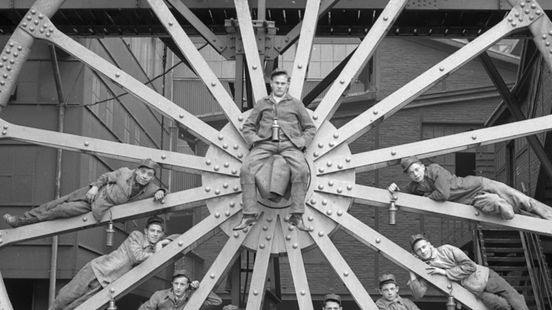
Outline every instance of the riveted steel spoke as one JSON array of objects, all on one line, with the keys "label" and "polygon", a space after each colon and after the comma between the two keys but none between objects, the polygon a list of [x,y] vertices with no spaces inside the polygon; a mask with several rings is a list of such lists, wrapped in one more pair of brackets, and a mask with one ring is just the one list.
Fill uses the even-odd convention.
[{"label": "riveted steel spoke", "polygon": [[187,310],[200,309],[210,292],[214,290],[215,286],[222,276],[232,263],[240,252],[240,249],[245,239],[251,230],[245,232],[241,231],[236,231],[229,238],[225,245],[216,258],[200,283],[200,288],[191,296],[184,309]]},{"label": "riveted steel spoke", "polygon": [[[198,75],[221,107],[228,119],[233,125],[240,135],[241,131],[237,130],[241,127],[241,112],[234,102],[233,98],[229,94],[210,67],[207,62],[199,52],[192,41],[179,24],[166,5],[163,0],[148,0],[148,2],[160,21],[170,34],[181,52],[186,58],[196,74]],[[184,5],[182,3],[179,7]]]},{"label": "riveted steel spoke", "polygon": [[260,220],[256,225],[256,227],[262,226],[262,228],[259,232],[259,241],[253,269],[246,308],[248,310],[260,309],[264,298],[266,280],[274,235],[275,228],[278,220],[277,216],[272,209],[268,209],[263,215]]},{"label": "riveted steel spoke", "polygon": [[107,157],[123,159],[129,161],[138,162],[145,158],[149,158],[163,165],[164,168],[169,168],[194,174],[199,174],[203,172],[207,172],[229,176],[233,176],[231,170],[239,167],[240,163],[232,158],[227,161],[207,161],[202,157],[146,147],[120,143],[116,142],[45,130],[11,124],[0,119],[0,129],[2,132],[0,139],[11,139],[28,142],[35,144],[75,151],[100,155]]},{"label": "riveted steel spoke", "polygon": [[[487,309],[482,302],[458,283],[449,281],[446,277],[429,275],[426,269],[428,265],[413,255],[348,213],[328,212],[333,206],[318,204],[312,207],[316,209],[321,213],[325,214],[334,221],[341,225],[346,232],[360,241],[367,246],[373,249],[398,265],[408,270],[411,270],[445,293],[450,294],[455,298],[471,309],[478,310],[482,310]],[[326,251],[323,250],[324,255]]]},{"label": "riveted steel spoke", "polygon": [[95,70],[105,75],[121,86],[133,94],[143,102],[153,107],[159,112],[173,119],[203,141],[222,149],[225,152],[236,158],[241,154],[240,150],[227,147],[223,147],[228,144],[240,146],[242,150],[246,148],[243,139],[236,139],[231,136],[224,136],[192,114],[183,109],[131,76],[67,36],[53,26],[50,20],[45,17],[36,25],[23,27],[21,24],[20,28],[36,38],[44,39],[56,45],[82,61]]},{"label": "riveted steel spoke", "polygon": [[307,276],[301,251],[301,247],[297,229],[289,230],[289,225],[281,218],[279,218],[281,225],[281,229],[286,238],[284,242],[287,254],[296,294],[297,299],[300,310],[312,310],[313,306],[310,289],[309,288]]},{"label": "riveted steel spoke", "polygon": [[[377,307],[366,290],[365,289],[350,267],[334,244],[328,236],[328,232],[315,229],[312,229],[309,233],[322,253],[338,275],[349,291],[355,300],[360,309],[371,309],[376,310]],[[317,221],[322,222],[332,221],[322,215],[321,217],[317,217]],[[329,225],[319,225],[325,227]]]},{"label": "riveted steel spoke", "polygon": [[313,42],[316,30],[318,16],[318,12],[320,7],[320,0],[308,0],[305,9],[305,13],[301,27],[301,32],[295,57],[289,91],[288,91],[290,95],[296,98],[301,98],[304,83],[311,54]]},{"label": "riveted steel spoke", "polygon": [[[412,212],[452,217],[496,225],[513,229],[525,231],[552,236],[552,227],[549,220],[534,217],[519,215],[515,215],[513,219],[509,220],[504,220],[495,215],[488,215],[481,212],[472,206],[453,202],[443,202],[435,201],[425,197],[402,193],[396,193],[398,199],[395,203],[400,209]],[[367,186],[359,185],[346,184],[336,181],[332,181],[334,185],[332,187],[326,186],[321,190],[317,188],[316,192],[326,193],[348,197],[352,197],[358,202],[372,206],[387,208],[390,206],[390,193],[386,190]]]},{"label": "riveted steel spoke", "polygon": [[[157,271],[161,269],[176,256],[180,254],[225,221],[229,219],[228,217],[217,217],[210,215],[199,223],[194,226],[145,261],[138,265],[89,299],[78,307],[77,310],[95,309],[100,309],[107,304],[112,297],[115,298],[122,295],[136,287]],[[231,211],[234,216],[238,210],[237,208]]]},{"label": "riveted steel spoke", "polygon": [[[318,175],[329,174],[349,169],[355,169],[356,172],[365,172],[397,164],[399,163],[400,159],[415,155],[420,158],[425,158],[459,151],[467,149],[514,139],[547,131],[552,130],[552,115],[540,117],[471,131],[390,147],[359,153],[353,155],[347,158],[341,158],[330,153],[324,159],[317,162],[316,165],[325,168],[323,172],[318,171]],[[325,167],[324,162],[331,161],[335,164],[330,167]]]},{"label": "riveted steel spoke", "polygon": [[351,142],[368,131],[380,122],[387,118],[437,83],[455,71],[463,65],[487,49],[499,40],[507,35],[528,25],[528,23],[513,24],[507,20],[519,13],[519,7],[516,7],[509,13],[507,17],[489,30],[478,37],[453,54],[448,57],[405,85],[341,127],[336,132],[332,132],[325,128],[320,128],[317,136],[332,137],[331,146],[318,151],[321,156],[325,154],[340,144]]},{"label": "riveted steel spoke", "polygon": [[[236,195],[236,201],[241,201],[241,197],[239,189],[239,181],[235,179],[227,179],[211,188],[200,187],[168,194],[165,198],[165,203],[155,202],[152,199],[146,199],[114,206],[110,209],[112,216],[112,220],[116,221],[125,220],[157,214],[170,210],[177,211],[189,209],[204,205],[205,200],[232,195]],[[47,221],[11,229],[0,230],[0,246],[5,246],[14,243],[87,228],[98,226],[109,221],[110,219],[108,214],[99,222],[94,219],[91,212],[77,217]],[[228,184],[226,188],[223,185]]]},{"label": "riveted steel spoke", "polygon": [[266,88],[264,80],[263,67],[260,59],[257,42],[253,27],[249,6],[247,0],[234,0],[234,2],[238,19],[240,33],[242,38],[243,46],[247,62],[247,67],[250,77],[254,101],[258,101],[263,97],[267,95]]},{"label": "riveted steel spoke", "polygon": [[353,55],[330,88],[318,106],[313,116],[315,124],[319,127],[331,118],[339,106],[338,102],[341,96],[352,80],[368,61],[371,57],[379,44],[393,24],[396,19],[402,11],[408,0],[390,0],[372,27],[356,50]]}]

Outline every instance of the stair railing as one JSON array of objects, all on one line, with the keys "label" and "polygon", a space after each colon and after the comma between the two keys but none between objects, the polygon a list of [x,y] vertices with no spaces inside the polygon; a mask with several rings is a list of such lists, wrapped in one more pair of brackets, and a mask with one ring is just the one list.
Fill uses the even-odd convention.
[{"label": "stair railing", "polygon": [[552,308],[552,283],[550,275],[550,271],[544,255],[540,238],[537,234],[520,232],[520,239],[521,239],[527,264],[532,287],[538,310],[544,310]]}]

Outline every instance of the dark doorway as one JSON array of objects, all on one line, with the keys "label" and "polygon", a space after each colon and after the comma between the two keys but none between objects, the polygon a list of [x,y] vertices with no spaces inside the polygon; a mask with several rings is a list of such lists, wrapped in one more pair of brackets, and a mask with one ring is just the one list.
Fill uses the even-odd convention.
[{"label": "dark doorway", "polygon": [[455,165],[456,169],[455,174],[458,176],[463,177],[469,175],[475,175],[476,170],[476,166],[475,153],[469,152],[471,153],[465,152],[459,152],[455,154]]}]

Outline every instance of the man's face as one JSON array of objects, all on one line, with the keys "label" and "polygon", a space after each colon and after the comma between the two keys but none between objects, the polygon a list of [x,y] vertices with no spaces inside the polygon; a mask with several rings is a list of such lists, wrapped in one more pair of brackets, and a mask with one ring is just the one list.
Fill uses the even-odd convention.
[{"label": "man's face", "polygon": [[146,185],[154,178],[155,174],[155,170],[149,168],[143,167],[141,167],[136,170],[136,176],[135,178],[136,182],[143,186]]},{"label": "man's face", "polygon": [[282,97],[283,96],[287,93],[289,86],[288,76],[285,74],[281,74],[273,77],[271,81],[271,86],[273,94],[278,97]]},{"label": "man's face", "polygon": [[176,277],[172,282],[172,286],[174,294],[178,297],[182,297],[188,288],[189,288],[190,284],[187,278],[183,276],[179,276],[181,277]]},{"label": "man's face", "polygon": [[414,163],[408,168],[407,173],[411,180],[415,182],[421,182],[424,178],[425,171],[425,167],[426,166],[421,163]]},{"label": "man's face", "polygon": [[322,309],[325,310],[341,310],[341,306],[337,302],[333,301],[326,301],[326,302]]},{"label": "man's face", "polygon": [[156,223],[153,223],[148,226],[145,230],[145,234],[147,239],[150,244],[154,245],[163,237],[164,233],[163,229],[161,225]]},{"label": "man's face", "polygon": [[394,283],[385,283],[380,289],[382,295],[384,299],[388,301],[392,301],[396,299],[398,295],[399,289],[399,287]]},{"label": "man's face", "polygon": [[416,242],[413,248],[414,251],[417,256],[421,259],[425,261],[430,259],[432,255],[433,247],[429,241],[425,240],[421,240],[417,242]]}]

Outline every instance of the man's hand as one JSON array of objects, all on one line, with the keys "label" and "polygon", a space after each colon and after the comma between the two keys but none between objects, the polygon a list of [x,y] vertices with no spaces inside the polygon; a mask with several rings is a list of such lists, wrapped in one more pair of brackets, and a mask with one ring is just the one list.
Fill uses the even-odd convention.
[{"label": "man's hand", "polygon": [[193,280],[195,281],[192,281],[190,285],[192,289],[196,289],[199,288],[200,282],[197,280]]},{"label": "man's hand", "polygon": [[158,201],[163,204],[165,201],[165,192],[163,190],[159,190],[155,192],[154,197],[154,201]]},{"label": "man's hand", "polygon": [[155,252],[157,252],[161,250],[164,246],[168,245],[168,244],[172,241],[168,239],[164,239],[157,242],[157,244],[155,246]]},{"label": "man's hand", "polygon": [[86,200],[90,203],[92,203],[97,195],[98,191],[98,187],[94,186],[92,186],[86,194]]},{"label": "man's hand", "polygon": [[414,272],[410,271],[409,270],[410,281],[414,281],[417,280],[417,276]]},{"label": "man's hand", "polygon": [[400,189],[396,183],[392,183],[387,187],[389,188],[387,188],[389,192],[393,192],[400,191]]},{"label": "man's hand", "polygon": [[443,269],[436,267],[427,267],[426,269],[430,275],[441,275],[446,276],[446,271]]}]

